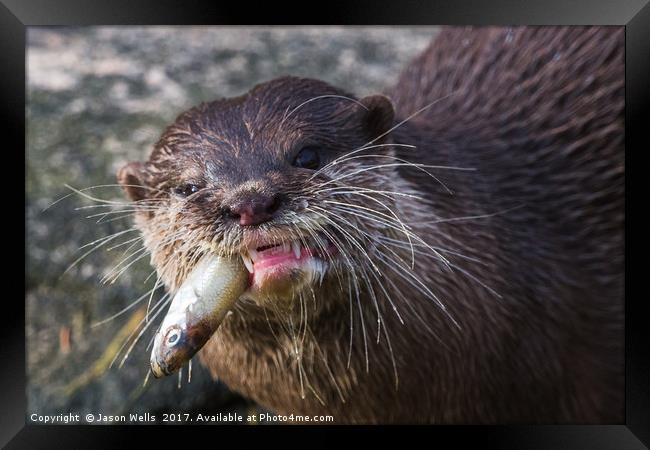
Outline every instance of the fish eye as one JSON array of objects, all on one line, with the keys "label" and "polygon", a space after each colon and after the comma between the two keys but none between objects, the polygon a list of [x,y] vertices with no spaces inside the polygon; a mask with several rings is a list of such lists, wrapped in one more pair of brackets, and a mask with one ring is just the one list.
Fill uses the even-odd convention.
[{"label": "fish eye", "polygon": [[181,330],[177,329],[174,329],[169,333],[167,337],[166,342],[168,346],[173,346],[177,344],[180,340],[181,334]]},{"label": "fish eye", "polygon": [[199,191],[200,187],[195,184],[187,183],[176,187],[173,190],[175,194],[180,196],[183,197],[187,197]]},{"label": "fish eye", "polygon": [[320,167],[320,156],[317,147],[313,146],[306,146],[301,149],[296,156],[293,162],[293,166],[306,169],[315,170]]}]

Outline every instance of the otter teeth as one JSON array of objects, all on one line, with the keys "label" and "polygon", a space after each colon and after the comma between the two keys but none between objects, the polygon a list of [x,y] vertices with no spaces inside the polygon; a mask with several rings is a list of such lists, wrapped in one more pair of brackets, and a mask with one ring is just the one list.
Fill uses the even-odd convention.
[{"label": "otter teeth", "polygon": [[[259,259],[259,252],[252,248],[250,248],[246,251],[241,253],[241,257],[243,262],[247,269],[250,273],[254,273],[254,266],[255,262]],[[282,252],[287,253],[292,252],[296,259],[301,259],[301,244],[298,240],[294,240],[289,242],[284,242],[277,247],[282,248]]]},{"label": "otter teeth", "polygon": [[293,251],[293,253],[296,258],[296,259],[300,259],[301,251],[301,247],[300,243],[296,240],[295,240],[291,242],[291,247]]},{"label": "otter teeth", "polygon": [[249,273],[253,273],[254,269],[253,262],[251,258],[248,254],[242,253],[241,256],[244,264]]}]

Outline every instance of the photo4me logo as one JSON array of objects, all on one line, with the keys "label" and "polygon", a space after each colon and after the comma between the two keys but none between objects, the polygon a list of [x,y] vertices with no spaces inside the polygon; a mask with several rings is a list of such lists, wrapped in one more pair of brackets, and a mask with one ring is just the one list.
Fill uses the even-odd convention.
[{"label": "photo4me logo", "polygon": [[259,423],[276,423],[280,422],[299,423],[333,423],[335,418],[331,415],[316,415],[312,416],[306,415],[297,415],[293,414],[287,415],[277,415],[269,413],[259,413]]}]

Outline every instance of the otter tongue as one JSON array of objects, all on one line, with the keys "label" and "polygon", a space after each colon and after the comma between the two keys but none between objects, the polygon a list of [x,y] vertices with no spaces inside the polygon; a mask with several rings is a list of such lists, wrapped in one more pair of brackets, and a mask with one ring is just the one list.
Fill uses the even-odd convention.
[{"label": "otter tongue", "polygon": [[287,243],[285,244],[276,246],[260,251],[251,252],[251,258],[256,271],[262,270],[269,267],[293,261],[299,260],[306,255],[306,249],[292,243]]},{"label": "otter tongue", "polygon": [[259,259],[255,261],[255,270],[259,271],[268,267],[277,265],[296,260],[295,255],[291,252],[287,252],[285,253],[278,253],[271,255],[264,255]]}]

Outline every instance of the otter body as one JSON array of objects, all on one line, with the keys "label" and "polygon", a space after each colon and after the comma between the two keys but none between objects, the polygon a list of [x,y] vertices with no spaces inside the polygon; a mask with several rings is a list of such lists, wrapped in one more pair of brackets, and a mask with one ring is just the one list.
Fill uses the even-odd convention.
[{"label": "otter body", "polygon": [[[609,423],[623,420],[623,353],[624,95],[623,32],[622,28],[558,27],[443,29],[425,52],[410,64],[387,95],[359,99],[317,80],[283,78],[260,85],[242,97],[206,103],[185,113],[163,134],[148,163],[130,163],[118,175],[132,201],[166,208],[141,212],[137,220],[152,255],[152,262],[172,292],[187,274],[201,242],[209,242],[214,252],[230,255],[295,239],[313,250],[328,245],[337,251],[320,253],[307,266],[303,255],[283,272],[252,276],[252,287],[200,353],[201,362],[230,387],[279,414],[332,414],[336,423]],[[167,237],[180,230],[183,243]]]}]

